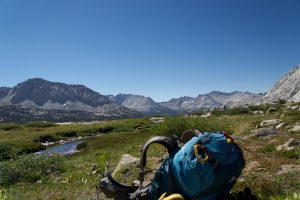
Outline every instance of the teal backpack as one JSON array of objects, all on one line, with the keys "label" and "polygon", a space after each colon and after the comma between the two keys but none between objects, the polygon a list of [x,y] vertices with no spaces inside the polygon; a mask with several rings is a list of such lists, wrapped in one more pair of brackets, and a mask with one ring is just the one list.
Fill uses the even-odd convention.
[{"label": "teal backpack", "polygon": [[[114,180],[107,169],[105,176],[100,183],[100,189],[105,193],[107,197],[114,198],[120,200],[158,200],[164,194],[172,194],[177,193],[182,195],[185,200],[205,200],[222,199],[228,195],[230,190],[233,186],[243,170],[245,163],[242,152],[231,136],[224,132],[216,133],[201,133],[197,131],[187,131],[180,139],[157,136],[150,139],[146,142],[142,150],[140,165],[141,170],[140,175],[140,184],[135,186],[129,186],[121,184]],[[169,156],[163,162],[153,178],[152,181],[144,182],[144,169],[146,165],[147,151],[149,146],[155,143],[163,144],[168,150]]]}]

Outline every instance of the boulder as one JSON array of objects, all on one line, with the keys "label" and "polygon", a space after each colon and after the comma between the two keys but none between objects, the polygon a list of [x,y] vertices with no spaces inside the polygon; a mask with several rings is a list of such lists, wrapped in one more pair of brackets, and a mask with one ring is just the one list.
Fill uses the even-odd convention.
[{"label": "boulder", "polygon": [[203,118],[207,118],[213,115],[209,112],[209,113],[202,115],[200,116]]},{"label": "boulder", "polygon": [[282,165],[281,168],[282,169],[277,172],[278,175],[287,173],[292,172],[300,172],[300,165]]},{"label": "boulder", "polygon": [[112,176],[115,176],[116,173],[120,171],[120,170],[126,166],[126,167],[130,166],[134,167],[138,167],[140,160],[141,159],[132,156],[128,154],[124,154],[121,159],[117,165],[117,166],[112,174]]},{"label": "boulder", "polygon": [[269,120],[266,120],[261,122],[260,125],[261,127],[274,126],[279,124],[282,123],[282,120],[278,119],[273,119]]},{"label": "boulder", "polygon": [[296,125],[291,129],[290,128],[289,132],[300,132],[300,125]]},{"label": "boulder", "polygon": [[282,145],[277,146],[276,149],[278,151],[283,151],[281,150],[290,151],[295,150],[295,146],[296,147],[300,145],[300,140],[297,140],[293,138],[292,137],[289,141]]},{"label": "boulder", "polygon": [[276,126],[276,130],[278,130],[282,128],[287,124],[285,123],[281,123]]},{"label": "boulder", "polygon": [[162,123],[165,119],[165,117],[153,117],[149,119],[151,122],[156,123]]},{"label": "boulder", "polygon": [[291,110],[294,110],[299,109],[299,106],[293,106],[292,105]]},{"label": "boulder", "polygon": [[256,111],[251,112],[255,115],[260,115],[264,114],[264,112],[260,110]]},{"label": "boulder", "polygon": [[253,136],[265,139],[266,138],[273,136],[279,135],[281,132],[275,129],[261,128],[259,129],[253,130],[252,133],[253,133],[252,136]]}]

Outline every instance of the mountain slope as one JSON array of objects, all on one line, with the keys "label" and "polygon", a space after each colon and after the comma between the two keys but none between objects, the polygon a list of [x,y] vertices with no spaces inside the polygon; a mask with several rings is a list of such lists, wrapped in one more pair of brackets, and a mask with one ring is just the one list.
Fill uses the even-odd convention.
[{"label": "mountain slope", "polygon": [[175,112],[170,109],[155,102],[152,98],[139,95],[125,94],[119,94],[115,96],[111,95],[108,96],[111,100],[118,104],[128,108],[133,109],[139,112],[152,115],[155,114],[176,114],[176,112]]},{"label": "mountain slope", "polygon": [[39,78],[31,79],[21,83],[14,87],[9,89],[0,89],[0,97],[3,96],[0,100],[0,104],[9,105],[17,105],[25,107],[34,107],[42,109],[76,110],[97,113],[97,115],[108,116],[124,116],[129,117],[132,115],[139,115],[138,113],[129,109],[119,105],[109,100],[109,98],[94,91],[82,85],[70,85],[66,84],[47,81]]},{"label": "mountain slope", "polygon": [[289,101],[293,101],[298,102],[300,101],[300,64],[299,64],[281,78],[274,86],[259,102],[262,103],[268,103],[275,102],[281,99]]},{"label": "mountain slope", "polygon": [[213,92],[206,94],[197,96],[196,98],[188,97],[182,97],[175,99],[171,99],[171,100],[167,102],[163,102],[160,104],[174,110],[187,111],[196,111],[200,109],[211,109],[226,106],[231,107],[235,107],[251,103],[261,97],[261,95],[247,92],[237,92],[237,91],[230,93],[226,93],[217,91],[213,91]]}]

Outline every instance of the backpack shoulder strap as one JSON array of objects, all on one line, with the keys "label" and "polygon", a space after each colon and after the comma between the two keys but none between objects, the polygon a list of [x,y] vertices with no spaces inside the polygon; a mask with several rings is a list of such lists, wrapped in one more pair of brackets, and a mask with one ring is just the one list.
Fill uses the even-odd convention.
[{"label": "backpack shoulder strap", "polygon": [[175,137],[170,137],[172,138],[161,136],[155,136],[151,138],[144,144],[144,145],[141,151],[141,155],[140,164],[141,169],[142,169],[146,166],[147,158],[147,151],[149,146],[156,143],[156,144],[160,144],[164,146],[168,151],[169,154],[176,148],[178,147],[177,141]]},{"label": "backpack shoulder strap", "polygon": [[171,137],[159,136],[155,136],[151,138],[146,142],[141,150],[140,167],[140,182],[141,184],[144,180],[144,169],[146,165],[147,159],[147,151],[149,146],[153,144],[160,144],[164,146],[168,151],[169,155],[174,149],[178,148],[177,138],[175,136]]}]

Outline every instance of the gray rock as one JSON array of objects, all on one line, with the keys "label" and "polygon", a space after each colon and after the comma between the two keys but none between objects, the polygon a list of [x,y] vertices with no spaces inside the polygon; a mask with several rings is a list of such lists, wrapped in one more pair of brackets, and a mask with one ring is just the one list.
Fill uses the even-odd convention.
[{"label": "gray rock", "polygon": [[162,123],[165,119],[165,117],[153,117],[149,119],[151,122],[156,123]]},{"label": "gray rock", "polygon": [[287,124],[285,123],[281,123],[276,126],[276,130],[278,130],[285,126]]},{"label": "gray rock", "polygon": [[296,125],[291,129],[290,128],[289,132],[300,132],[300,125]]},{"label": "gray rock", "polygon": [[260,125],[261,127],[274,126],[282,122],[282,120],[278,119],[272,119],[270,120],[266,120],[261,122]]},{"label": "gray rock", "polygon": [[270,113],[277,112],[278,109],[276,108],[272,108],[272,107],[268,109],[267,113]]},{"label": "gray rock", "polygon": [[278,175],[291,172],[300,172],[300,165],[282,165],[281,168],[282,169],[277,172]]},{"label": "gray rock", "polygon": [[273,136],[279,135],[280,133],[281,132],[275,129],[261,128],[259,129],[255,129],[257,130],[251,131],[253,132],[252,136],[253,136],[265,139],[266,138]]},{"label": "gray rock", "polygon": [[255,115],[260,115],[264,114],[264,112],[260,110],[256,111],[251,112]]},{"label": "gray rock", "polygon": [[287,151],[291,151],[295,149],[295,147],[299,146],[300,144],[300,140],[297,140],[293,138],[292,137],[289,141],[282,145],[277,146],[276,149],[277,151],[281,151],[283,150]]},{"label": "gray rock", "polygon": [[120,171],[120,170],[126,166],[127,166],[131,165],[129,166],[137,167],[139,165],[140,159],[132,156],[128,154],[124,154],[121,159],[117,165],[117,166],[112,174],[112,176],[115,176],[116,173]]},{"label": "gray rock", "polygon": [[291,110],[295,110],[299,108],[299,106],[293,106],[292,105]]},{"label": "gray rock", "polygon": [[200,116],[203,118],[207,118],[213,115],[209,112],[209,113],[202,115]]}]

